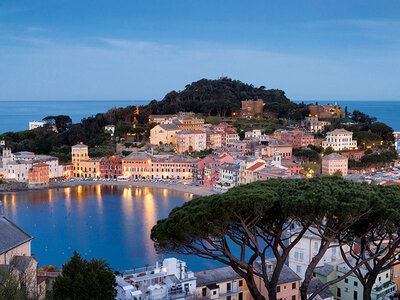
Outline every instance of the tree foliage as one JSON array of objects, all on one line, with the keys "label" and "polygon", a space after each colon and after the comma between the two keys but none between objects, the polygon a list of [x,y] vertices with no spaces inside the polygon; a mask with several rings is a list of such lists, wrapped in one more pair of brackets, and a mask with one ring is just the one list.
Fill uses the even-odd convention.
[{"label": "tree foliage", "polygon": [[70,260],[65,264],[63,266],[61,275],[56,278],[53,287],[52,297],[56,300],[61,299],[65,300],[94,299],[115,299],[116,293],[116,283],[114,274],[108,263],[102,259],[93,259],[90,261],[85,260],[75,251]]},{"label": "tree foliage", "polygon": [[[255,283],[256,276],[261,278],[271,300],[276,299],[276,287],[282,267],[292,249],[308,230],[314,230],[321,239],[320,249],[307,268],[305,278],[301,286],[302,299],[307,299],[307,289],[315,268],[333,242],[339,235],[347,232],[350,227],[353,231],[353,238],[363,235],[366,230],[370,231],[381,219],[379,214],[388,209],[387,204],[395,195],[400,196],[400,190],[393,187],[390,191],[384,187],[358,183],[346,180],[340,177],[319,177],[311,179],[272,179],[237,187],[224,194],[197,198],[173,210],[166,219],[160,220],[152,230],[151,237],[158,251],[164,251],[198,255],[204,258],[214,259],[231,267],[245,279],[254,299],[264,299]],[[266,260],[271,252],[275,262],[272,274],[266,271]],[[300,229],[293,235],[289,229],[295,224],[301,224]],[[362,220],[366,225],[373,216],[371,226],[359,227],[359,231],[355,230]],[[260,262],[261,267],[257,269],[256,262]],[[392,207],[392,213],[399,212]]]}]

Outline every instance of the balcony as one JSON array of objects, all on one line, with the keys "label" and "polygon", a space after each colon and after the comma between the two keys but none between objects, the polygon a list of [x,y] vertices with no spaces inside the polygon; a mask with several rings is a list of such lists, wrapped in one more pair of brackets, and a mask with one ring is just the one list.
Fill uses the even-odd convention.
[{"label": "balcony", "polygon": [[371,297],[373,300],[380,299],[385,299],[385,298],[395,294],[397,289],[397,287],[396,283],[392,280],[386,282],[381,285],[377,286],[373,289],[371,293]]},{"label": "balcony", "polygon": [[237,287],[233,287],[233,288],[225,293],[220,293],[219,296],[221,297],[225,297],[235,295],[239,292],[239,289]]}]

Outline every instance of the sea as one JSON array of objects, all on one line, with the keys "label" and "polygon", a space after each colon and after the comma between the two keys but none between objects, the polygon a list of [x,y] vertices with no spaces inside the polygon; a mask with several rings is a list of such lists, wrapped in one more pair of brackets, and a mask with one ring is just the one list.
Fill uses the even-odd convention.
[{"label": "sea", "polygon": [[[114,107],[124,107],[137,104],[142,105],[148,104],[150,100],[110,100],[88,101],[72,100],[70,101],[0,101],[0,134],[10,131],[17,131],[28,130],[29,126],[29,121],[39,121],[50,115],[69,115],[74,123],[78,123],[83,119],[100,113],[105,112]],[[318,104],[337,104],[347,108],[349,112],[358,110],[372,116],[376,117],[378,121],[386,123],[396,131],[400,131],[400,101],[370,101],[356,100],[348,101],[344,100],[338,101],[318,100]],[[295,100],[294,102],[299,103],[303,102],[307,104],[315,103],[315,101],[307,100]]]},{"label": "sea", "polygon": [[103,113],[114,107],[126,107],[132,105],[144,105],[149,103],[149,100],[108,100],[90,101],[73,100],[69,101],[0,101],[0,134],[11,131],[18,131],[29,130],[29,121],[40,121],[47,116],[62,115],[67,115],[71,117],[73,123],[78,123],[84,118],[94,116],[98,113]]}]

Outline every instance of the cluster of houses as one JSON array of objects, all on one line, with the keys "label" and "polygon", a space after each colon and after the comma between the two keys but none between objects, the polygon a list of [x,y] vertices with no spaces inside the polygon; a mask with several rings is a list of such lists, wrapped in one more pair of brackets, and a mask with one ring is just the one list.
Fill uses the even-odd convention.
[{"label": "cluster of houses", "polygon": [[[174,258],[166,258],[161,262],[157,262],[155,266],[151,266],[124,271],[116,277],[118,294],[116,298],[121,300],[172,299],[209,299],[232,300],[248,300],[252,299],[250,292],[244,279],[233,270],[230,266],[226,266],[197,272],[190,271],[184,261]],[[353,273],[346,278],[349,268],[342,258],[338,244],[334,242],[318,264],[315,270],[307,292],[309,296],[325,283],[340,277],[346,277],[319,293],[315,299],[323,300],[344,299],[353,299],[357,300],[363,298],[363,287],[360,281]],[[277,292],[277,299],[300,300],[300,286],[305,277],[305,270],[321,247],[321,239],[309,230],[299,241],[292,250],[286,263],[283,268],[278,281]],[[396,265],[390,269],[381,271],[376,278],[371,294],[373,300],[388,299],[396,293],[400,286],[400,278],[399,274],[400,266]],[[255,276],[255,282],[258,289],[267,300],[268,294],[261,277]],[[272,258],[267,260],[265,269],[272,274],[276,261]],[[302,228],[296,228],[291,233],[292,239],[296,239],[296,233]],[[257,261],[254,266],[261,270],[261,263]],[[361,267],[361,272],[366,272],[365,267]]]},{"label": "cluster of houses", "polygon": [[[10,149],[4,148],[0,163],[0,173],[7,179],[28,183],[32,186],[45,185],[54,180],[72,177],[91,180],[96,179],[170,179],[184,181],[192,181],[199,185],[221,192],[239,185],[279,177],[290,178],[301,177],[302,162],[293,160],[292,150],[322,143],[323,148],[331,147],[335,151],[341,151],[322,157],[322,175],[330,175],[339,173],[344,176],[348,174],[348,158],[359,160],[364,153],[345,150],[357,150],[357,143],[352,137],[352,133],[343,129],[338,129],[328,132],[325,140],[317,141],[312,132],[297,128],[290,130],[277,129],[273,134],[267,135],[257,128],[247,132],[241,141],[235,128],[225,122],[217,125],[206,124],[203,119],[197,118],[190,114],[179,115],[151,115],[151,123],[158,123],[150,131],[150,142],[152,150],[164,144],[172,145],[175,150],[160,153],[134,151],[125,157],[121,155],[99,158],[90,158],[88,146],[81,143],[71,147],[71,163],[60,164],[57,158],[47,155],[40,155],[30,152],[11,153]],[[196,159],[189,155],[193,152],[200,152],[206,150],[211,152],[203,158]]]}]

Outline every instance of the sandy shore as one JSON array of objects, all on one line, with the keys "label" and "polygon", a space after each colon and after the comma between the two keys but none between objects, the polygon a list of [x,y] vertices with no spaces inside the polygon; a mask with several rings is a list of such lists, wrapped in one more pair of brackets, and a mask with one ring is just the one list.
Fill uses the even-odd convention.
[{"label": "sandy shore", "polygon": [[142,181],[138,182],[126,181],[75,181],[71,182],[67,182],[53,183],[48,186],[29,189],[24,189],[28,191],[31,190],[46,189],[68,187],[72,187],[86,185],[104,185],[125,186],[129,186],[146,187],[166,189],[180,192],[187,193],[199,196],[205,196],[214,194],[216,193],[211,190],[203,187],[191,186],[178,183],[178,184],[159,183]]}]

